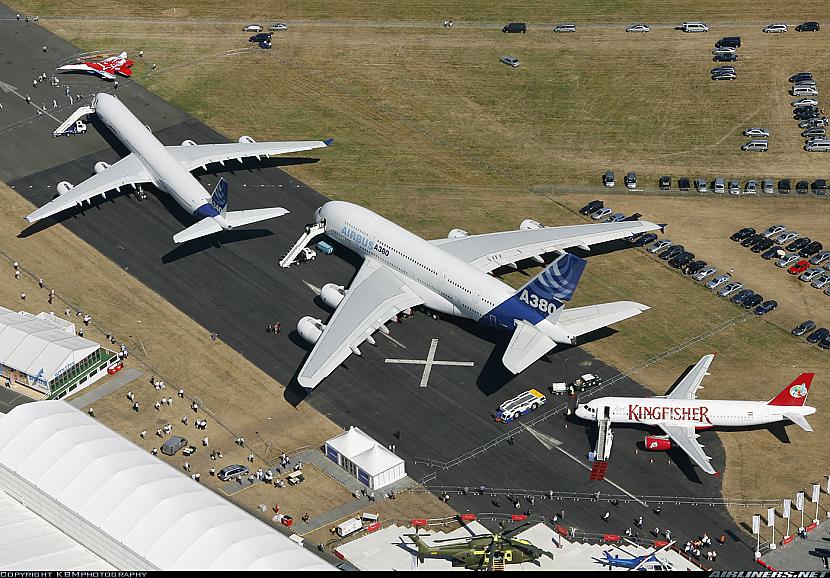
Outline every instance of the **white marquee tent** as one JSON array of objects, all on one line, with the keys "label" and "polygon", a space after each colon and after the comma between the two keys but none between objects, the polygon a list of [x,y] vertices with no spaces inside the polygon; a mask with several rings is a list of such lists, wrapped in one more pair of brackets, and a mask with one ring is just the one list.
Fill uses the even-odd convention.
[{"label": "white marquee tent", "polygon": [[399,480],[406,476],[404,460],[378,443],[366,433],[356,427],[352,426],[345,432],[327,441],[325,445],[326,455],[373,490],[382,488]]}]

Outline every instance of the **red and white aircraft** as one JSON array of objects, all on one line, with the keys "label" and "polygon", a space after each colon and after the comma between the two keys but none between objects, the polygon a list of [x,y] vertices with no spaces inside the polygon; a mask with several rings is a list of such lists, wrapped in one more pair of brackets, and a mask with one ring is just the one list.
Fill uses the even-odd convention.
[{"label": "red and white aircraft", "polygon": [[98,75],[107,80],[115,80],[117,74],[127,77],[131,76],[133,72],[131,68],[135,61],[127,59],[127,52],[123,52],[119,54],[120,55],[108,57],[98,61],[82,61],[77,64],[71,64],[62,66],[57,68],[57,72],[86,72]]},{"label": "red and white aircraft", "polygon": [[696,398],[697,390],[702,389],[701,382],[716,354],[709,354],[702,358],[669,395],[646,398],[603,397],[578,406],[575,413],[580,418],[591,421],[607,420],[611,423],[656,426],[665,432],[666,436],[650,435],[645,438],[646,450],[668,450],[673,444],[684,450],[693,461],[709,474],[717,474],[702,447],[695,439],[700,436],[694,431],[720,426],[735,427],[752,426],[788,420],[809,432],[813,431],[805,417],[816,413],[816,408],[804,405],[815,373],[803,373],[770,401],[700,400]]}]

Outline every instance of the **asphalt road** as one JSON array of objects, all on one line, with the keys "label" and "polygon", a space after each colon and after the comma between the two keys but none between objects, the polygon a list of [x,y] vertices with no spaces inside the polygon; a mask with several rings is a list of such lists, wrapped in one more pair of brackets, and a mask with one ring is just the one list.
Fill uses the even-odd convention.
[{"label": "asphalt road", "polygon": [[[618,428],[608,477],[617,484],[587,481],[586,456],[593,443],[591,427],[555,416],[534,427],[538,439],[528,432],[447,470],[412,464],[412,458],[423,457],[446,462],[501,434],[506,427],[493,422],[489,414],[503,401],[527,389],[574,378],[588,371],[606,377],[618,373],[578,348],[558,349],[519,376],[511,376],[499,363],[508,335],[491,332],[466,321],[433,319],[421,313],[399,325],[390,323],[392,340],[377,334],[377,346],[362,345],[363,358],[352,356],[305,401],[294,377],[309,349],[293,331],[300,317],[311,314],[325,320],[329,314],[313,291],[329,281],[348,285],[360,262],[340,246],[334,254],[284,270],[276,265],[326,198],[279,169],[280,165],[302,162],[327,162],[324,149],[316,158],[273,159],[262,169],[253,162],[221,173],[230,184],[229,204],[232,210],[283,205],[292,212],[279,219],[181,246],[173,245],[171,236],[194,221],[164,195],[151,190],[146,201],[124,194],[27,228],[21,219],[21,235],[34,244],[42,227],[65,226],[175,305],[287,387],[286,397],[293,403],[310,403],[342,426],[357,425],[383,443],[396,445],[414,479],[436,472],[431,484],[620,493],[620,488],[635,495],[719,496],[720,480],[714,477],[699,478],[684,455],[635,452],[643,432]],[[123,151],[97,122],[85,135],[55,139],[50,134],[58,122],[37,114],[29,123],[15,124],[32,116],[31,105],[7,92],[0,118],[0,176],[38,206],[52,199],[57,181],[79,182],[91,175],[95,161],[115,162]],[[637,516],[644,515],[644,529],[670,527],[678,538],[734,532],[735,538],[720,552],[718,567],[751,566],[752,540],[736,528],[723,507],[682,507],[666,502],[659,517],[635,501],[612,506],[602,502],[561,503],[537,500],[533,511],[550,516],[565,507],[567,523],[587,531],[623,532]],[[29,87],[37,71],[78,51],[36,26],[0,19],[0,82]],[[166,144],[178,144],[186,138],[200,143],[223,142],[227,139],[134,84],[123,84],[115,93]],[[433,366],[427,387],[420,387],[423,365],[385,363],[390,358],[425,359],[433,339],[438,339],[435,360],[472,361],[473,367]],[[451,505],[460,510],[493,511],[488,497],[452,497]],[[723,469],[723,450],[715,434],[705,433],[703,440],[716,468]],[[643,387],[627,378],[612,388],[615,395],[649,395]],[[83,77],[84,88],[108,89],[111,85]],[[267,334],[264,325],[280,321],[282,335]],[[211,190],[218,176],[196,175]],[[315,139],[333,135],[311,134],[291,137]],[[614,510],[608,523],[601,521],[603,511]],[[63,93],[48,86],[35,88]],[[501,511],[513,508],[502,501]],[[537,440],[555,438],[546,445]]]}]

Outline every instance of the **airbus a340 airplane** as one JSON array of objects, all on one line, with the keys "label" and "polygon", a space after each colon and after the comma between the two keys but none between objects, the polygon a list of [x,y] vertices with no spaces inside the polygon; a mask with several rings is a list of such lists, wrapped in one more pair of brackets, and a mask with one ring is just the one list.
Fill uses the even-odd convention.
[{"label": "airbus a340 airplane", "polygon": [[333,141],[256,142],[249,137],[241,137],[238,143],[230,143],[198,145],[190,140],[185,140],[181,146],[165,146],[115,97],[105,93],[98,93],[88,113],[94,112],[131,153],[112,165],[104,162],[95,163],[93,176],[77,185],[64,181],[57,184],[57,197],[25,218],[31,223],[76,206],[81,206],[100,194],[104,198],[107,192],[128,185],[150,183],[165,192],[190,213],[202,219],[172,237],[178,243],[280,216],[289,211],[279,207],[237,211],[227,211],[228,194],[226,181],[220,180],[211,196],[189,172],[216,162],[223,164],[226,160],[274,155],[309,150],[328,146]]},{"label": "airbus a340 airplane", "polygon": [[804,405],[814,374],[804,372],[775,397],[769,401],[709,400],[696,400],[696,394],[715,355],[710,353],[702,358],[669,395],[646,398],[602,397],[578,406],[575,413],[580,418],[591,421],[608,420],[612,423],[660,427],[667,436],[646,436],[645,441],[646,450],[668,450],[673,444],[679,447],[699,466],[708,474],[717,474],[702,447],[695,439],[700,436],[694,431],[720,426],[745,427],[789,420],[808,432],[813,431],[805,417],[816,412],[815,408]]},{"label": "airbus a340 airplane", "polygon": [[543,263],[540,255],[573,247],[588,248],[593,245],[662,227],[649,222],[639,221],[547,227],[528,219],[518,230],[476,235],[455,228],[446,239],[427,241],[367,209],[347,202],[330,201],[316,211],[316,224],[309,226],[304,242],[323,232],[363,257],[365,261],[348,289],[329,283],[322,288],[321,299],[335,310],[327,324],[311,317],[303,317],[298,324],[298,334],[315,345],[298,374],[298,382],[308,390],[313,389],[352,353],[361,354],[358,348],[365,340],[374,343],[371,334],[378,330],[389,333],[384,324],[401,312],[422,304],[435,312],[464,317],[514,333],[502,360],[505,366],[514,373],[520,372],[560,343],[571,344],[579,336],[636,315],[649,308],[644,305],[628,301],[566,309],[563,303],[570,300],[587,261],[570,254],[563,254],[518,291],[488,274],[496,268],[530,258]]},{"label": "airbus a340 airplane", "polygon": [[95,74],[107,80],[116,80],[116,74],[128,77],[132,75],[132,67],[135,61],[127,59],[127,52],[123,52],[116,56],[112,56],[96,61],[80,61],[76,64],[69,64],[58,67],[56,71],[60,73],[67,72],[78,72]]}]

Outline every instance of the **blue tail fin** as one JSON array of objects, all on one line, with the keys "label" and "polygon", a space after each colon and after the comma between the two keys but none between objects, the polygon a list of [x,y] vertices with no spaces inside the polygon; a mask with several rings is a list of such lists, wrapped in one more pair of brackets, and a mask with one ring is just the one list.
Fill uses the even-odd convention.
[{"label": "blue tail fin", "polygon": [[566,253],[557,259],[508,299],[489,312],[483,319],[484,322],[512,329],[515,319],[524,320],[535,325],[547,318],[555,322],[564,306],[563,301],[570,301],[587,262],[579,257]]},{"label": "blue tail fin", "polygon": [[211,196],[211,203],[222,215],[226,212],[228,201],[228,185],[224,178],[220,178]]}]

